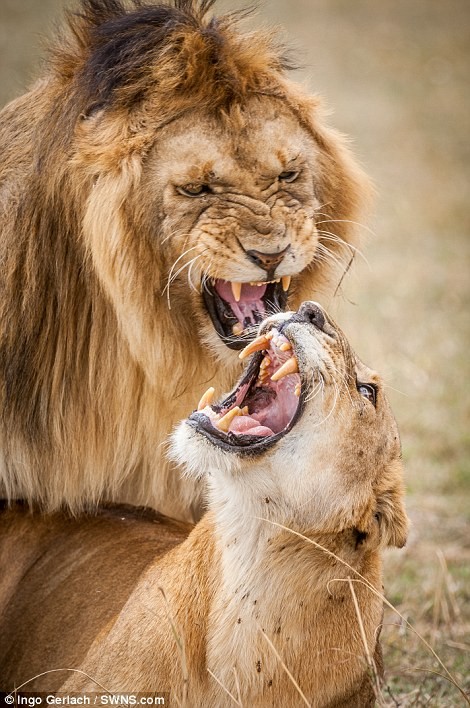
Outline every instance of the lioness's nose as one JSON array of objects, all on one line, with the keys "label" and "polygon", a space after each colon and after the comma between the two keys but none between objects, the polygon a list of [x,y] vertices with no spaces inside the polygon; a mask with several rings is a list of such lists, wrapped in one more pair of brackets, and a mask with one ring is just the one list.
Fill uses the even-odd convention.
[{"label": "lioness's nose", "polygon": [[299,309],[297,315],[300,320],[313,325],[323,331],[326,320],[322,308],[318,304],[312,301],[307,301],[302,304]]},{"label": "lioness's nose", "polygon": [[258,266],[269,273],[274,274],[275,269],[279,265],[290,248],[290,243],[288,246],[278,253],[267,253],[255,250],[247,250],[246,253],[249,259]]}]

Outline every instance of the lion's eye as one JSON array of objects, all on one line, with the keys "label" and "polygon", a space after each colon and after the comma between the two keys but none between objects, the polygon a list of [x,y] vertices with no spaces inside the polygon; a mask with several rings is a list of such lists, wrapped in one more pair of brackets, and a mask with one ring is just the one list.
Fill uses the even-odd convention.
[{"label": "lion's eye", "polygon": [[377,390],[375,386],[371,384],[365,384],[357,383],[357,389],[360,394],[367,399],[375,406],[376,402]]},{"label": "lion's eye", "polygon": [[298,177],[300,173],[299,171],[285,171],[279,174],[279,179],[285,182],[286,182],[290,183],[295,181]]},{"label": "lion's eye", "polygon": [[178,192],[184,196],[191,197],[197,197],[211,192],[209,185],[203,184],[188,184],[183,186],[179,186],[176,188]]}]

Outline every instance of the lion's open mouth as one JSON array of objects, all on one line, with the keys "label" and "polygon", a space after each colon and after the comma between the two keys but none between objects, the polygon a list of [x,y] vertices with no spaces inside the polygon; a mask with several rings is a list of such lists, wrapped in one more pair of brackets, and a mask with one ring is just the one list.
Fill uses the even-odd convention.
[{"label": "lion's open mouth", "polygon": [[223,401],[215,405],[211,405],[215,389],[209,389],[202,398],[196,411],[188,418],[188,423],[205,435],[215,444],[226,449],[249,452],[264,449],[284,435],[291,429],[299,417],[303,404],[301,377],[299,373],[298,364],[291,342],[276,329],[272,329],[268,334],[259,336],[245,348],[241,358],[255,353],[245,373],[237,385]]},{"label": "lion's open mouth", "polygon": [[276,312],[284,311],[287,305],[287,298],[291,279],[289,275],[271,282],[247,283],[231,282],[220,279],[209,281],[204,285],[203,294],[205,304],[215,329],[221,338],[228,347],[234,349],[242,349],[252,336],[253,330],[265,317]]}]

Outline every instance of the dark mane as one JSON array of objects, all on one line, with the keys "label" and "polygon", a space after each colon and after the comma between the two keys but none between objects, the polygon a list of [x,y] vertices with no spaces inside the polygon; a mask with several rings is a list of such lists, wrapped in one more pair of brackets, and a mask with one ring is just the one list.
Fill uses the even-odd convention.
[{"label": "dark mane", "polygon": [[273,32],[241,33],[238,28],[240,20],[251,14],[251,10],[235,12],[219,17],[207,17],[216,0],[175,0],[170,4],[150,4],[134,0],[129,5],[117,0],[82,0],[81,9],[68,15],[68,23],[73,37],[72,44],[60,42],[53,53],[56,73],[72,78],[86,105],[85,113],[109,105],[130,109],[150,94],[159,93],[164,101],[167,95],[173,104],[177,96],[203,106],[219,107],[245,97],[248,92],[262,91],[273,84],[272,75],[294,67]]}]

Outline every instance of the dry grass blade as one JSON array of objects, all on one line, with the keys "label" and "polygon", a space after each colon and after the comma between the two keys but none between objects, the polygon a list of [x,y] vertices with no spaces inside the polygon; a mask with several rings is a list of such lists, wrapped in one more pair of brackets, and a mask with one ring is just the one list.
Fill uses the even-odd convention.
[{"label": "dry grass blade", "polygon": [[84,671],[79,669],[67,668],[58,668],[45,671],[34,676],[29,679],[13,689],[10,695],[15,693],[25,686],[30,683],[37,678],[50,674],[60,672],[67,672],[80,674],[91,680],[94,683],[108,693],[111,693],[111,691],[103,686],[98,680],[94,678]]},{"label": "dry grass blade", "polygon": [[366,659],[369,670],[373,680],[373,687],[376,700],[380,706],[384,706],[384,703],[380,685],[380,681],[375,663],[370,651],[367,640],[361,613],[353,583],[349,576],[348,581],[357,618]]},{"label": "dry grass blade", "polygon": [[447,562],[444,553],[439,547],[436,551],[441,567],[443,575],[445,582],[445,587],[446,593],[450,603],[453,613],[456,619],[459,620],[461,616],[461,612],[456,599],[454,590],[452,586],[452,579],[448,569]]},{"label": "dry grass blade", "polygon": [[265,639],[276,657],[280,663],[283,669],[299,694],[305,704],[308,708],[312,708],[312,704],[308,700],[295,679],[287,667],[279,654],[270,639],[261,627],[259,627],[260,632]]},{"label": "dry grass blade", "polygon": [[[422,673],[431,674],[439,677],[446,681],[447,681],[455,685],[448,676],[436,670],[424,667],[406,667],[401,669],[402,673],[407,673],[418,672]],[[470,697],[463,690],[463,696],[466,700],[467,704],[470,704]]]},{"label": "dry grass blade", "polygon": [[[348,579],[352,582],[361,582],[374,594],[382,600],[385,605],[400,617],[403,622],[420,640],[425,645],[444,671],[447,678],[459,692],[464,699],[467,705],[470,705],[470,698],[455,678],[448,669],[430,644],[426,640],[400,612],[389,602],[385,596],[381,593],[354,568],[349,564],[334,553],[320,544],[300,533],[284,525],[262,517],[255,517],[292,534],[312,545],[336,560],[353,572],[357,579]],[[348,580],[342,579],[338,579],[334,582],[348,582]]]},{"label": "dry grass blade", "polygon": [[438,576],[435,588],[433,601],[432,612],[432,632],[434,639],[437,636],[439,627],[441,614],[443,593],[443,585],[444,581],[442,571],[438,575]]},{"label": "dry grass blade", "polygon": [[234,702],[237,705],[241,708],[243,708],[242,705],[233,695],[223,684],[212,671],[208,668],[207,670],[208,672],[211,676],[218,684],[224,691]]},{"label": "dry grass blade", "polygon": [[237,692],[238,699],[239,705],[243,708],[241,697],[240,685],[237,672],[235,667],[232,668],[232,669],[234,676]]},{"label": "dry grass blade", "polygon": [[355,254],[353,253],[347,265],[344,270],[338,283],[335,290],[334,295],[336,296],[341,287],[343,282],[351,267],[353,263],[355,258]]},{"label": "dry grass blade", "polygon": [[451,640],[446,640],[446,644],[452,648],[456,648],[462,651],[469,652],[470,652],[470,644],[467,644],[462,642],[458,642]]}]

